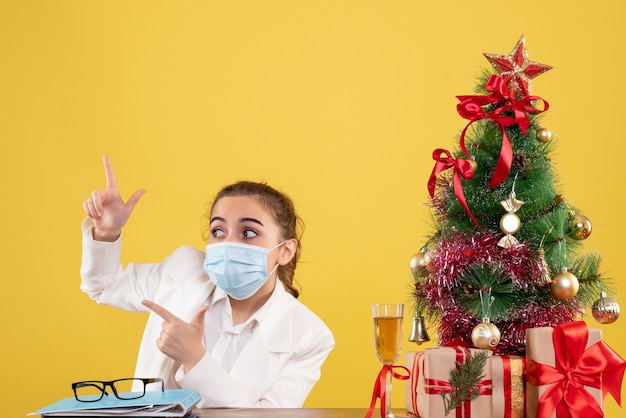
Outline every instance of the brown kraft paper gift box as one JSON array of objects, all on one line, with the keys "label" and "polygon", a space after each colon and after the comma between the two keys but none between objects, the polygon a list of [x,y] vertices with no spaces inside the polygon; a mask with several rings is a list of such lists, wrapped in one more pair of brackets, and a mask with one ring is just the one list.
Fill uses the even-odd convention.
[{"label": "brown kraft paper gift box", "polygon": [[[405,363],[410,370],[412,375],[407,387],[406,407],[408,411],[422,418],[446,418],[445,407],[441,392],[446,392],[449,388],[450,370],[456,367],[457,360],[463,362],[469,353],[474,353],[482,350],[462,348],[441,347],[427,349],[422,352],[407,353],[405,357]],[[465,401],[462,406],[451,411],[447,417],[452,418],[492,418],[491,375],[490,360],[491,352],[489,352],[484,371],[484,376],[479,384],[483,393],[471,401]]]},{"label": "brown kraft paper gift box", "polygon": [[[526,329],[526,357],[527,363],[532,360],[541,363],[555,366],[555,353],[553,341],[554,328],[550,327],[541,327]],[[540,398],[550,385],[536,386],[527,382],[526,387],[526,402],[527,418],[535,418],[537,414],[538,404]],[[589,328],[586,348],[601,340],[602,336],[601,330],[597,328]],[[585,388],[596,400],[601,408],[603,408],[603,398],[602,389],[585,386]],[[551,414],[551,418],[556,418],[556,410]]]},{"label": "brown kraft paper gift box", "polygon": [[[487,363],[491,370],[491,376],[493,385],[492,394],[492,418],[522,418],[526,417],[525,402],[525,379],[524,375],[525,357],[521,356],[498,356],[494,355],[487,359]],[[419,416],[417,401],[418,381],[425,378],[422,372],[424,368],[424,351],[405,353],[405,365],[411,372],[411,377],[406,386],[406,410]],[[423,414],[422,418],[432,418]],[[424,382],[419,387],[424,389]]]}]

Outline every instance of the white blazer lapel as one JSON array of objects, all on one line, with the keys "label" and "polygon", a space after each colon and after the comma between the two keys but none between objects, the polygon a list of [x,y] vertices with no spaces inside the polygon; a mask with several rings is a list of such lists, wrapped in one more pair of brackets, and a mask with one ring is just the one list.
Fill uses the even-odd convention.
[{"label": "white blazer lapel", "polygon": [[177,295],[172,297],[172,300],[180,302],[176,306],[172,306],[172,313],[173,313],[184,321],[190,322],[194,316],[216,287],[211,281],[207,280],[207,281],[198,285],[192,285],[183,286],[177,289],[176,290]]}]

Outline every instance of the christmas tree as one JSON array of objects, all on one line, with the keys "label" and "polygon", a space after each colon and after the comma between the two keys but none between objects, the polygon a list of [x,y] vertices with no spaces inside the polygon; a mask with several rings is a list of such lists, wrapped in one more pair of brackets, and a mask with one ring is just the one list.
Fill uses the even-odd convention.
[{"label": "christmas tree", "polygon": [[549,107],[548,102],[531,92],[531,79],[552,68],[528,59],[523,35],[509,55],[484,54],[493,67],[480,76],[474,95],[458,96],[457,112],[469,122],[460,134],[458,146],[451,151],[440,148],[432,152],[435,165],[428,182],[429,205],[433,213],[433,232],[410,261],[414,284],[413,297],[416,315],[437,326],[439,345],[463,345],[494,349],[497,354],[525,354],[525,329],[546,326],[553,326],[580,319],[590,307],[594,317],[602,323],[611,323],[620,313],[607,280],[600,273],[600,258],[599,254],[582,252],[583,242],[591,233],[591,223],[556,186],[554,167],[550,155],[556,143],[552,133],[540,123]]}]

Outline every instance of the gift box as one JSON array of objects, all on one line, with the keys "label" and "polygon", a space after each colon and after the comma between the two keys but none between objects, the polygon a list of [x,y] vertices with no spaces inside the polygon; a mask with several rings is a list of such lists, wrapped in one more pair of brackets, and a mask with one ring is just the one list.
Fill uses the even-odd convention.
[{"label": "gift box", "polygon": [[606,393],[611,393],[620,405],[621,384],[626,362],[601,340],[601,329],[587,327],[583,321],[575,321],[554,327],[531,328],[526,331],[526,381],[527,417],[550,418],[588,418],[603,417],[603,398]]},{"label": "gift box", "polygon": [[[492,418],[492,385],[491,370],[489,364],[490,351],[455,347],[439,347],[426,349],[422,352],[411,352],[405,354],[405,364],[411,369],[411,378],[407,386],[406,407],[408,411],[422,418],[443,418],[447,416],[453,418]],[[454,391],[450,382],[450,373],[452,369],[456,369],[458,363],[465,364],[469,356],[481,351],[487,354],[487,361],[482,371],[483,376],[477,385],[478,396],[471,400],[464,400],[460,406],[452,409],[446,415],[446,405]]]},{"label": "gift box", "polygon": [[493,418],[523,418],[526,416],[525,379],[525,368],[526,358],[521,356],[494,355],[489,360],[491,367],[493,385],[492,396]]},{"label": "gift box", "polygon": [[[492,418],[524,418],[526,413],[525,408],[525,357],[519,356],[493,356],[487,358],[487,365],[491,371],[492,388],[491,401],[491,414]],[[418,386],[424,389],[424,384],[418,385],[419,380],[424,378],[422,371],[424,367],[424,359],[425,352],[406,352],[405,357],[405,365],[411,370],[411,379],[406,386],[406,410],[424,418],[443,418],[445,415],[425,415],[424,409],[419,410],[418,403]],[[420,411],[424,415],[419,415]]]}]

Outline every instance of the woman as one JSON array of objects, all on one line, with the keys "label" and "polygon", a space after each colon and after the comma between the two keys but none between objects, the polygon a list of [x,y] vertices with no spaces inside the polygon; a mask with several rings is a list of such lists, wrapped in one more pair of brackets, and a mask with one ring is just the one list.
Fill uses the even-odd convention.
[{"label": "woman", "polygon": [[88,216],[83,223],[83,250],[81,270],[81,289],[97,302],[131,311],[150,311],[139,351],[135,377],[163,377],[167,388],[195,388],[203,397],[198,407],[301,407],[320,375],[321,366],[334,346],[334,339],[329,329],[318,317],[296,299],[299,293],[291,284],[300,249],[297,231],[300,221],[289,198],[263,183],[241,182],[225,187],[216,197],[210,212],[210,232],[205,253],[188,246],[181,247],[160,263],[148,264],[129,263],[125,268],[120,263],[121,231],[145,190],[138,190],[125,203],[120,196],[110,160],[104,157],[107,188],[93,192],[83,205]]}]

